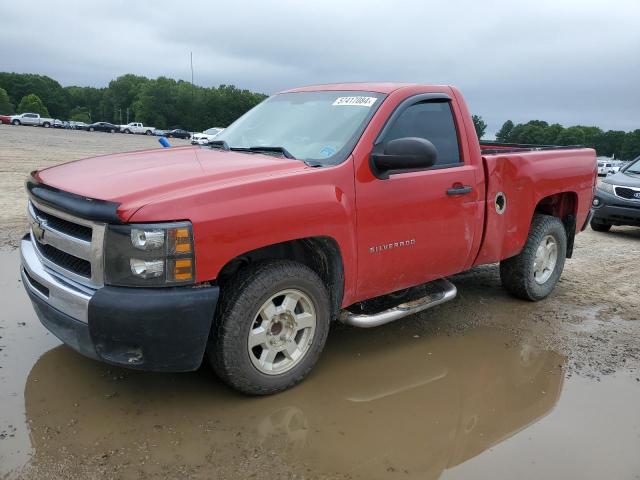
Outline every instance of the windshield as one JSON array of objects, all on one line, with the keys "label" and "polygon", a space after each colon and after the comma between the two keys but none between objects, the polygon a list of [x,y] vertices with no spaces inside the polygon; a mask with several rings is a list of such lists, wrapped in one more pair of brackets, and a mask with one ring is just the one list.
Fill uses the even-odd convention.
[{"label": "windshield", "polygon": [[210,128],[202,132],[205,134],[212,135],[214,135],[220,132],[222,129],[213,127],[215,128]]},{"label": "windshield", "polygon": [[217,142],[225,142],[230,149],[252,149],[259,152],[259,147],[271,147],[270,154],[281,154],[285,152],[295,158],[319,165],[326,165],[340,163],[349,155],[362,132],[385,96],[379,93],[356,91],[316,91],[312,92],[284,93],[272,96],[248,112],[215,137]]},{"label": "windshield", "polygon": [[640,157],[637,157],[625,171],[625,173],[627,173],[640,174]]}]

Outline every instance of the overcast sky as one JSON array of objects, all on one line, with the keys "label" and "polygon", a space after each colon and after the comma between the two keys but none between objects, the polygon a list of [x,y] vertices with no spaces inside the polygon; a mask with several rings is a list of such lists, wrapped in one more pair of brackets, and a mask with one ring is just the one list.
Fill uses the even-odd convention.
[{"label": "overcast sky", "polygon": [[640,0],[555,0],[375,1],[326,0],[246,1],[161,1],[145,2],[121,0],[64,2],[0,0],[0,70],[46,74],[66,85],[105,86],[110,80],[125,73],[190,79],[189,52],[194,54],[195,83],[205,86],[229,84],[270,94],[294,86],[326,82],[384,80],[458,85],[463,91],[472,111],[483,116],[493,134],[505,120],[526,121],[533,118],[568,124],[597,125],[605,129],[631,130],[640,128]]}]

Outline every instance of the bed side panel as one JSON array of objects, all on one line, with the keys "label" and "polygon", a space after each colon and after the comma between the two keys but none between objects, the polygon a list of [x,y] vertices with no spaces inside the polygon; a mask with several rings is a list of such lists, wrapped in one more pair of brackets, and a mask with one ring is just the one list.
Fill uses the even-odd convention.
[{"label": "bed side panel", "polygon": [[[577,225],[582,225],[587,217],[593,194],[595,158],[595,151],[591,149],[574,149],[576,150],[530,152],[504,155],[499,154],[483,156],[487,185],[485,229],[483,241],[474,265],[493,263],[518,254],[522,249],[528,235],[531,221],[536,207],[543,198],[563,192],[574,192],[577,196]],[[498,192],[504,192],[506,199],[506,207],[501,215],[496,209],[495,199]]]}]

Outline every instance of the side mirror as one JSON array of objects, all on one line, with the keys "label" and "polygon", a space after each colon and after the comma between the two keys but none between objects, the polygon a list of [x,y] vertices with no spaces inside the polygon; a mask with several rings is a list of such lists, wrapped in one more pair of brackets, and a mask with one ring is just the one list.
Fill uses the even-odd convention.
[{"label": "side mirror", "polygon": [[[431,142],[425,139],[417,137],[404,137],[376,146],[370,156],[370,164],[374,174],[379,178],[386,179],[392,174],[407,171],[425,169],[431,167],[436,163],[437,157],[437,150]],[[375,152],[380,149],[382,153]]]}]

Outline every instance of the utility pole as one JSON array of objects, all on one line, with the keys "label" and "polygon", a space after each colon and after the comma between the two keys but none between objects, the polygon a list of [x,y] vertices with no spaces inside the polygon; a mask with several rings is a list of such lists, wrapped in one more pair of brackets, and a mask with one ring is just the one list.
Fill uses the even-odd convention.
[{"label": "utility pole", "polygon": [[194,116],[194,80],[193,59],[193,52],[190,52],[190,57],[191,77],[191,81],[192,87],[191,91],[192,95],[191,110],[191,127],[193,128],[195,127]]}]

